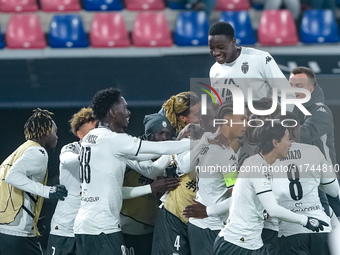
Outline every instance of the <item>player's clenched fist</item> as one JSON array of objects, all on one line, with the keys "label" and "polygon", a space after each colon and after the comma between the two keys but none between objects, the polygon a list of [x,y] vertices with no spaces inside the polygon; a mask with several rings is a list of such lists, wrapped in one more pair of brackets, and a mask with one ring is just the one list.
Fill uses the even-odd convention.
[{"label": "player's clenched fist", "polygon": [[65,200],[65,196],[66,198],[68,194],[68,192],[65,186],[63,185],[57,185],[50,188],[49,196],[50,200],[52,198],[61,200]]},{"label": "player's clenched fist", "polygon": [[161,176],[162,177],[157,177],[157,179],[153,181],[153,182],[151,185],[152,192],[154,193],[158,192],[159,193],[163,193],[167,191],[175,190],[180,184],[180,179],[176,177],[174,178],[165,178]]}]

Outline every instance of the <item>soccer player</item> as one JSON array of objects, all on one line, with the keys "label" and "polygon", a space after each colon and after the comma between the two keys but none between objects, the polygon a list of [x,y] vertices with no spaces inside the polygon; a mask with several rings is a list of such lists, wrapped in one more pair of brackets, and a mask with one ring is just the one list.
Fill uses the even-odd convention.
[{"label": "soccer player", "polygon": [[[231,189],[234,185],[237,175],[237,156],[232,148],[222,149],[219,145],[211,144],[202,149],[197,155],[190,155],[196,158],[194,164],[197,176],[197,186],[196,201],[206,206],[213,205],[231,197]],[[189,238],[190,250],[192,254],[210,255],[213,251],[213,244],[218,234],[223,228],[227,219],[228,215],[226,214],[221,217],[210,216],[203,219],[195,218],[190,218],[187,229]],[[246,130],[247,122],[246,108],[243,115],[233,115],[233,106],[231,101],[223,104],[219,110],[218,119],[224,119],[228,122],[220,126],[216,132],[223,135],[231,142],[239,137],[243,136]],[[210,171],[211,168],[215,169]]]},{"label": "soccer player", "polygon": [[16,255],[20,254],[37,255],[42,255],[41,246],[37,239],[39,232],[37,228],[37,224],[43,202],[43,198],[54,198],[62,200],[67,196],[67,191],[63,185],[58,185],[53,187],[45,186],[47,181],[47,172],[48,156],[47,152],[51,151],[57,146],[57,127],[52,118],[53,113],[38,108],[33,111],[33,115],[27,120],[24,126],[24,131],[26,142],[17,148],[0,166],[0,237],[0,254],[5,255]]},{"label": "soccer player", "polygon": [[[126,254],[126,249],[121,231],[120,218],[120,212],[123,198],[131,198],[150,193],[151,189],[149,185],[138,187],[131,189],[122,189],[123,182],[127,158],[135,158],[139,154],[152,153],[158,155],[180,153],[189,149],[190,146],[188,141],[176,141],[156,142],[142,141],[138,138],[127,135],[124,131],[129,123],[130,112],[127,108],[127,104],[120,91],[114,88],[111,88],[99,91],[95,95],[92,102],[92,108],[95,116],[98,121],[98,127],[90,131],[83,139],[81,147],[80,158],[81,165],[80,170],[80,178],[82,189],[81,205],[75,220],[74,229],[76,240],[77,254],[85,255],[88,254]],[[179,182],[175,179],[167,181],[172,183],[175,188]],[[145,157],[153,157],[154,155],[147,155]]]},{"label": "soccer player", "polygon": [[[187,225],[188,219],[183,216],[182,212],[185,207],[190,204],[190,198],[196,198],[196,178],[195,173],[190,173],[193,169],[190,168],[190,153],[187,153],[188,157],[176,156],[175,161],[177,168],[177,172],[181,179],[181,184],[176,190],[172,191],[166,196],[164,204],[158,214],[155,226],[152,250],[152,255],[171,253],[185,255],[190,255],[190,250],[187,234]],[[194,93],[189,91],[190,92],[183,92],[173,96],[163,104],[163,107],[160,113],[164,113],[171,124],[175,128],[178,133],[187,125],[190,123],[199,123],[200,104],[198,96]]]},{"label": "soccer player", "polygon": [[[149,194],[137,198],[124,200],[121,211],[121,227],[129,254],[142,255],[151,255],[153,231],[158,210],[159,200],[156,194]],[[165,141],[170,140],[173,129],[167,118],[163,115],[155,113],[156,114],[150,114],[145,116],[144,121],[145,131],[143,137],[144,140],[153,141]],[[129,166],[136,169],[137,162],[135,162],[128,161],[128,166],[124,178],[123,186],[139,186],[152,183],[156,174],[163,176],[165,169],[169,164],[172,156],[170,155],[163,155],[160,160],[165,161],[160,173],[154,169],[150,171],[151,175],[144,171],[137,169],[138,171],[131,169]],[[138,162],[139,166],[147,162]]]},{"label": "soccer player", "polygon": [[255,132],[259,142],[260,153],[250,157],[244,161],[233,189],[232,202],[226,227],[220,232],[214,244],[214,255],[227,254],[239,255],[258,254],[268,254],[268,253],[262,242],[261,236],[264,220],[269,216],[294,223],[300,224],[313,231],[323,230],[323,226],[328,226],[327,223],[316,218],[294,213],[278,205],[273,194],[271,185],[272,175],[271,177],[270,167],[277,159],[287,157],[288,151],[291,145],[288,130],[279,123],[275,122],[273,123],[267,122]]},{"label": "soccer player", "polygon": [[[287,157],[280,159],[273,164],[273,168],[277,168],[278,171],[273,171],[272,189],[279,205],[291,211],[299,214],[317,218],[322,220],[330,225],[330,219],[325,213],[320,201],[318,194],[318,187],[327,194],[333,197],[337,196],[339,192],[339,186],[332,165],[329,165],[321,151],[315,146],[299,143],[300,131],[299,123],[295,127],[288,128],[290,136],[293,141],[288,153]],[[314,233],[310,230],[305,228],[300,225],[283,221],[279,221],[279,235],[280,253],[285,254],[330,254],[328,243],[328,235],[333,228],[327,227],[320,233]],[[288,112],[286,116],[275,116],[281,121],[285,121],[286,125],[294,126],[295,123],[298,123],[298,119],[296,115]]]},{"label": "soccer player", "polygon": [[[248,101],[248,88],[252,88],[252,100],[257,100],[263,97],[271,97],[273,88],[277,88],[279,98],[281,94],[281,89],[290,87],[288,82],[284,75],[281,71],[273,58],[269,53],[255,49],[246,47],[236,47],[236,40],[234,36],[234,29],[229,23],[223,22],[217,22],[210,27],[208,38],[210,53],[216,60],[216,63],[211,67],[209,76],[210,76],[212,87],[216,89],[223,102],[224,101],[232,100],[232,95],[229,90],[218,88],[220,84],[232,85],[240,88],[245,96],[245,101]],[[287,93],[287,98],[295,98],[294,93]],[[291,111],[294,108],[288,104],[287,109]]]},{"label": "soccer player", "polygon": [[[291,70],[289,81],[292,87],[307,89],[311,94],[311,99],[302,105],[312,114],[308,116],[304,115],[295,107],[293,112],[300,118],[301,132],[300,139],[301,143],[305,143],[317,146],[324,155],[329,165],[336,165],[336,155],[334,139],[334,130],[333,115],[327,104],[326,106],[322,88],[317,83],[315,74],[310,68],[301,66]],[[318,193],[327,215],[330,215],[328,206],[328,202],[338,217],[340,217],[340,205],[339,198],[334,198],[327,196],[322,192]],[[306,94],[300,93],[296,93],[296,98],[304,98]]]},{"label": "soccer player", "polygon": [[75,241],[73,228],[76,215],[80,206],[81,198],[81,192],[79,176],[80,165],[79,160],[80,147],[83,137],[91,130],[95,127],[96,121],[91,108],[83,108],[75,114],[74,114],[69,122],[71,127],[71,132],[80,139],[78,141],[67,144],[62,149],[59,157],[60,161],[59,170],[59,182],[66,187],[68,191],[68,197],[63,201],[59,201],[51,221],[51,229],[46,250],[49,255],[75,255],[76,253]]}]

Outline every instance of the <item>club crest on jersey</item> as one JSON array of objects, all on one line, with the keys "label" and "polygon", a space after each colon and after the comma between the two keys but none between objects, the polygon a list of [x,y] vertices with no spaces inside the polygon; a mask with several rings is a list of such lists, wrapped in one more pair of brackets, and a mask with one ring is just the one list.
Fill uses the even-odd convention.
[{"label": "club crest on jersey", "polygon": [[249,65],[248,62],[243,62],[241,68],[242,72],[245,74],[247,73],[249,69]]},{"label": "club crest on jersey", "polygon": [[167,126],[167,125],[166,121],[162,121],[162,125],[165,129]]}]

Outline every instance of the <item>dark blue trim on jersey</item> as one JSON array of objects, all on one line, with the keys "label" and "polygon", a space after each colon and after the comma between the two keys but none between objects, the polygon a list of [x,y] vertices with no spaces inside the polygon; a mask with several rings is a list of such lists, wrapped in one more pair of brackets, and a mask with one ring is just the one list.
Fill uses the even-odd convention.
[{"label": "dark blue trim on jersey", "polygon": [[142,141],[140,138],[140,141],[138,149],[135,155],[136,156],[137,156],[140,150]]},{"label": "dark blue trim on jersey", "polygon": [[273,190],[268,190],[264,191],[257,193],[255,194],[257,195],[261,194],[272,191]]},{"label": "dark blue trim on jersey", "polygon": [[326,183],[320,183],[323,185],[327,185],[333,183],[336,179],[333,180],[333,181]]}]

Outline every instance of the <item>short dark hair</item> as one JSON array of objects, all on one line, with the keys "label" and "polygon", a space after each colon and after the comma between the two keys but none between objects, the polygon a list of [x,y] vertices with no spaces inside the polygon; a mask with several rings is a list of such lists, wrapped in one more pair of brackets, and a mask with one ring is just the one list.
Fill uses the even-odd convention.
[{"label": "short dark hair", "polygon": [[235,32],[233,27],[229,23],[223,22],[219,21],[221,22],[214,23],[210,28],[208,34],[209,35],[213,36],[218,35],[224,35],[230,37],[232,40],[234,37]]},{"label": "short dark hair", "polygon": [[224,119],[226,115],[233,115],[233,102],[231,101],[226,101],[228,102],[224,102],[222,106],[219,109],[218,114],[218,118],[220,119]]},{"label": "short dark hair", "polygon": [[[300,121],[298,117],[295,113],[287,111],[285,116],[280,114],[276,115],[274,119],[277,119],[281,121],[279,122],[285,121],[285,125],[288,126],[288,125],[290,126],[286,128],[289,132],[290,138],[296,142],[299,142],[300,140],[300,126],[299,121]],[[288,119],[295,120],[295,122],[293,121],[291,121]],[[297,124],[295,127],[292,125],[296,124],[297,122]]]},{"label": "short dark hair", "polygon": [[264,154],[264,155],[269,153],[273,150],[274,146],[272,140],[274,139],[280,142],[282,138],[283,138],[285,134],[286,128],[281,125],[281,123],[277,122],[273,122],[273,126],[271,122],[265,122],[264,125],[255,129],[253,139],[254,137],[254,142],[258,143],[259,150]]},{"label": "short dark hair", "polygon": [[33,114],[26,122],[24,126],[24,133],[26,140],[38,139],[52,132],[53,126],[53,122],[52,117],[53,113],[48,111],[49,110],[43,110],[39,108],[37,108],[33,110]]},{"label": "short dark hair", "polygon": [[290,73],[291,74],[295,75],[298,74],[306,74],[307,76],[310,80],[312,85],[315,86],[316,84],[316,78],[315,74],[310,68],[303,66],[299,66],[297,67],[292,69]]},{"label": "short dark hair", "polygon": [[92,102],[92,106],[93,112],[96,118],[96,119],[100,120],[104,118],[112,106],[120,100],[121,96],[121,92],[119,89],[115,88],[109,88],[107,89],[101,90],[96,93],[93,98]]}]

